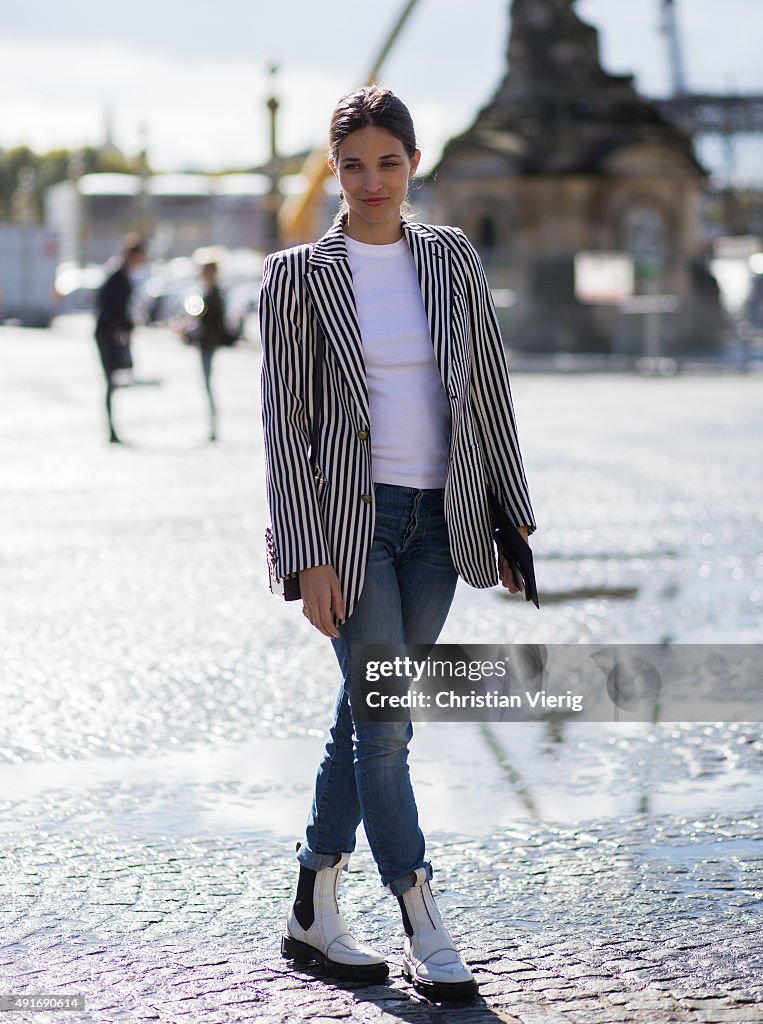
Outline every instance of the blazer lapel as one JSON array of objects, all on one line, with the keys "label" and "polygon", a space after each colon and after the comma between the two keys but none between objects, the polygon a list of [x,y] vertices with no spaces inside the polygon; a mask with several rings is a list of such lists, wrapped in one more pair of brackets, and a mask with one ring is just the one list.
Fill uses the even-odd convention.
[{"label": "blazer lapel", "polygon": [[368,426],[370,420],[367,378],[351,273],[341,224],[336,224],[311,248],[305,280],[307,289],[326,337],[326,344],[344,375],[348,387],[363,416],[363,426]]},{"label": "blazer lapel", "polygon": [[447,249],[425,225],[403,221],[403,230],[412,253],[418,276],[436,359],[444,386],[448,388],[451,360],[451,328],[453,292],[451,256]]}]

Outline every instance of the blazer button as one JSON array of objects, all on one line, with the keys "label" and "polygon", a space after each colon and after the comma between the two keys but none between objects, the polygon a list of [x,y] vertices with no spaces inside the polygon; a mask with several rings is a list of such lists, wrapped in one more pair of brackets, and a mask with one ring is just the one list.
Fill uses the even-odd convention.
[{"label": "blazer button", "polygon": [[371,504],[372,500],[371,496],[367,494],[363,494],[361,495],[361,499],[366,505]]},{"label": "blazer button", "polygon": [[359,439],[363,440],[367,440],[369,435],[367,431],[365,430],[358,430],[357,435]]}]

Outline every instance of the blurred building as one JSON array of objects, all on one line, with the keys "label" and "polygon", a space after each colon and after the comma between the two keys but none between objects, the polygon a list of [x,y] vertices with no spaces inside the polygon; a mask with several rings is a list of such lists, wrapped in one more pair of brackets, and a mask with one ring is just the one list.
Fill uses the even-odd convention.
[{"label": "blurred building", "polygon": [[160,258],[187,256],[200,246],[216,244],[232,249],[245,247],[261,250],[265,247],[267,228],[263,200],[270,188],[270,180],[263,174],[235,174],[216,176],[193,174],[159,174],[143,176],[133,174],[100,173],[83,175],[74,180],[60,182],[47,189],[45,205],[46,225],[60,237],[61,260],[85,263],[103,263],[117,251],[125,233],[137,230],[151,238],[151,255]]},{"label": "blurred building", "polygon": [[[632,76],[606,74],[601,65],[597,30],[579,19],[572,0],[513,0],[507,74],[494,96],[466,132],[450,141],[426,185],[428,212],[439,222],[459,224],[476,243],[488,268],[492,284],[513,300],[503,310],[510,345],[532,350],[641,352],[644,338],[644,316],[657,317],[648,327],[661,353],[714,351],[719,342],[722,320],[715,283],[703,266],[700,209],[705,173],[695,157],[690,138],[635,90]],[[635,293],[673,297],[630,304],[583,302],[576,291],[575,258],[579,252],[615,253],[632,257]]]}]

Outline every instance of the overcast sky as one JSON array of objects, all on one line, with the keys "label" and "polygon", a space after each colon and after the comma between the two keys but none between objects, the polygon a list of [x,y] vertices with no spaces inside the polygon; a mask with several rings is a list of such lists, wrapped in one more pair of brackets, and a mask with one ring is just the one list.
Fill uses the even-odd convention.
[{"label": "overcast sky", "polygon": [[[39,149],[101,142],[105,108],[113,112],[116,143],[129,152],[137,149],[139,124],[146,124],[153,164],[164,169],[246,167],[266,158],[268,133],[264,103],[269,87],[265,70],[270,59],[281,63],[276,90],[282,101],[280,131],[283,151],[323,143],[330,113],[338,96],[361,82],[378,47],[402,5],[402,0],[343,0],[133,0],[119,5],[98,0],[15,0],[4,6],[0,56],[0,146],[27,143]],[[423,169],[434,164],[447,138],[465,128],[499,83],[504,69],[510,6],[509,0],[420,0],[381,76],[412,108],[424,154]],[[763,90],[763,0],[676,0],[689,86],[699,90]],[[578,13],[599,28],[604,66],[611,72],[634,72],[642,92],[665,96],[669,88],[667,48],[660,27],[660,0],[578,0]]]}]

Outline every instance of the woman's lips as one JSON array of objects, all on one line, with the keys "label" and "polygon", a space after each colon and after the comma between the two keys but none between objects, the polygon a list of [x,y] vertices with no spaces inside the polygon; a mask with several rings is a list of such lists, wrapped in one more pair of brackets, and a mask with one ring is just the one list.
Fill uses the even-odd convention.
[{"label": "woman's lips", "polygon": [[378,198],[364,199],[363,202],[368,205],[373,206],[377,206],[381,204],[386,201],[386,197],[380,197]]}]

